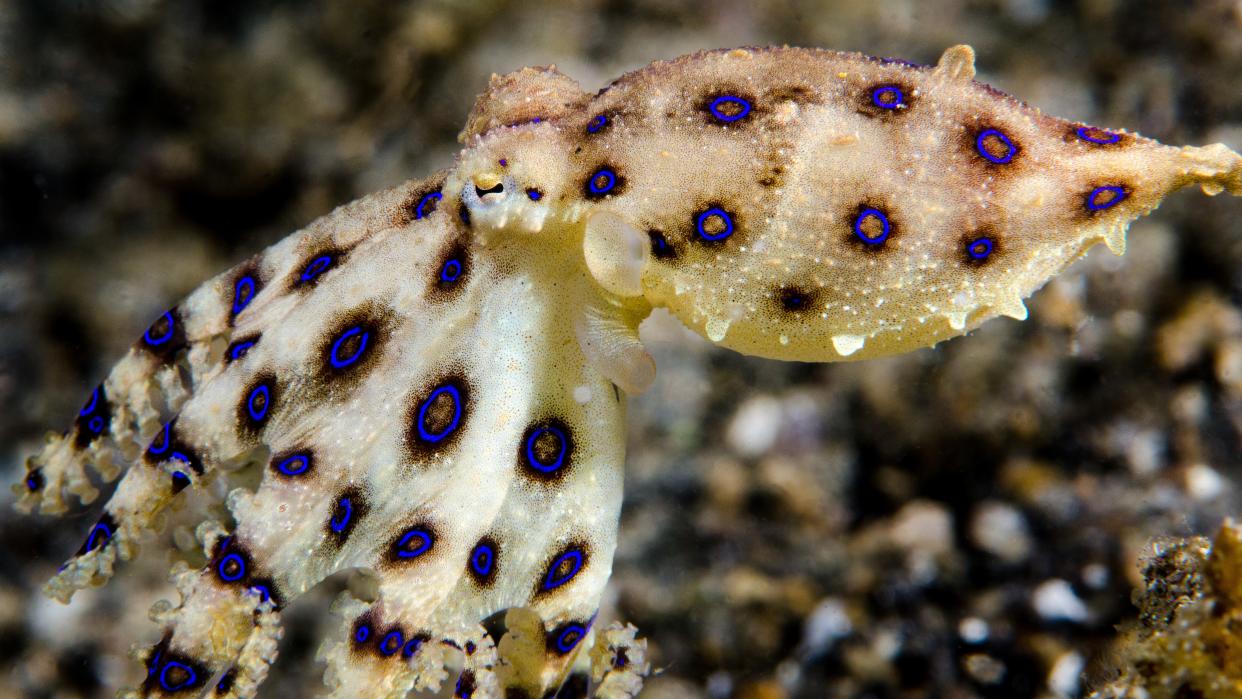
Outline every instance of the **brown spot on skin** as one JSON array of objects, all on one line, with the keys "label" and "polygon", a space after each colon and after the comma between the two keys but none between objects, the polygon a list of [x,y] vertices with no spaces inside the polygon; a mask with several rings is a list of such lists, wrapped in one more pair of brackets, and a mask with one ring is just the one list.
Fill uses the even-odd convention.
[{"label": "brown spot on skin", "polygon": [[758,180],[759,185],[766,188],[774,188],[783,186],[785,170],[784,166],[779,164],[770,164],[765,170]]},{"label": "brown spot on skin", "polygon": [[812,87],[805,85],[790,84],[773,87],[765,92],[763,101],[767,104],[778,104],[786,101],[801,105],[806,104],[819,104],[823,101],[821,95]]},{"label": "brown spot on skin", "polygon": [[453,373],[432,381],[413,395],[406,413],[406,433],[405,440],[408,457],[416,463],[425,464],[451,451],[460,439],[468,424],[472,409],[470,401],[472,388],[461,373]]},{"label": "brown spot on skin", "polygon": [[816,299],[818,295],[816,292],[796,287],[783,286],[777,289],[775,295],[778,304],[782,311],[792,314],[801,314],[814,311],[818,305]]},{"label": "brown spot on skin", "polygon": [[648,232],[653,257],[664,260],[671,260],[676,258],[677,254],[676,250],[666,237],[663,232],[657,229],[650,229]]}]

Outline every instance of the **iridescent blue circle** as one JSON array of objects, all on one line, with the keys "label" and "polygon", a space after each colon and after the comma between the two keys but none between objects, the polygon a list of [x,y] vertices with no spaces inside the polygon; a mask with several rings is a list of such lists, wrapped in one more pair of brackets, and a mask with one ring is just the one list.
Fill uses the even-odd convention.
[{"label": "iridescent blue circle", "polygon": [[344,532],[348,526],[352,517],[353,509],[353,504],[351,498],[347,497],[342,497],[338,502],[336,507],[337,513],[334,514],[329,523],[331,530],[339,534]]},{"label": "iridescent blue circle", "polygon": [[271,597],[269,588],[263,584],[255,584],[248,589],[252,592],[257,592],[260,597],[260,603],[268,601]]},{"label": "iridescent blue circle", "polygon": [[[171,340],[174,334],[175,326],[175,318],[171,310],[166,312],[144,332],[143,338],[145,343],[150,346],[157,346],[162,345]],[[166,331],[162,335],[153,338],[150,333],[157,323],[164,319],[167,323]]]},{"label": "iridescent blue circle", "polygon": [[[1122,137],[1121,134],[1089,126],[1084,126],[1076,128],[1076,134],[1079,139],[1095,144],[1104,145],[1111,145],[1120,141]],[[1103,134],[1103,138],[1095,137],[1096,133]]]},{"label": "iridescent blue circle", "polygon": [[191,484],[191,480],[187,474],[181,471],[176,471],[172,473],[173,492],[178,492],[189,486]]},{"label": "iridescent blue circle", "polygon": [[423,643],[423,639],[415,637],[405,643],[402,652],[402,656],[406,658],[412,657]]},{"label": "iridescent blue circle", "polygon": [[277,466],[278,471],[289,476],[298,476],[303,474],[309,469],[311,461],[309,455],[303,454],[294,454],[282,460]]},{"label": "iridescent blue circle", "polygon": [[[584,555],[581,549],[570,549],[562,554],[550,565],[545,577],[542,589],[548,591],[555,589],[571,581],[580,571],[584,563]],[[557,572],[565,562],[569,562],[571,566],[568,572],[558,576]]]},{"label": "iridescent blue circle", "polygon": [[542,199],[543,193],[539,189],[533,188],[528,188],[526,191],[528,198],[533,201],[538,201]]},{"label": "iridescent blue circle", "polygon": [[[396,545],[396,553],[399,558],[416,558],[424,554],[431,548],[433,540],[430,533],[420,529],[416,528],[408,531],[399,539]],[[413,548],[409,548],[412,542],[418,541]]]},{"label": "iridescent blue circle", "polygon": [[[980,132],[976,138],[976,149],[979,154],[987,160],[996,164],[1006,164],[1012,161],[1017,152],[1017,148],[1006,134],[994,128],[988,128]],[[1005,154],[1000,156],[992,155],[985,146],[985,139],[991,137],[996,137],[1004,144],[1007,150]]]},{"label": "iridescent blue circle", "polygon": [[587,628],[581,624],[575,623],[570,623],[563,628],[558,634],[555,640],[555,645],[558,652],[562,654],[567,654],[573,650],[585,637],[587,633]]},{"label": "iridescent blue circle", "polygon": [[85,552],[88,553],[93,550],[104,545],[112,537],[113,532],[103,521],[97,523],[91,528],[85,548]]},{"label": "iridescent blue circle", "polygon": [[354,636],[354,640],[359,643],[365,642],[370,635],[370,626],[363,624],[357,627]]},{"label": "iridescent blue circle", "polygon": [[[394,630],[387,633],[378,645],[379,652],[385,656],[390,656],[400,650],[404,642],[403,635],[400,630]],[[388,649],[390,642],[396,640],[391,649]]]},{"label": "iridescent blue circle", "polygon": [[977,261],[981,261],[986,259],[991,255],[994,250],[994,242],[991,238],[985,237],[980,237],[968,243],[966,247],[967,254],[973,259]]},{"label": "iridescent blue circle", "polygon": [[[1094,211],[1100,211],[1109,209],[1125,200],[1129,195],[1123,187],[1115,185],[1108,185],[1095,188],[1086,198],[1086,205],[1089,210]],[[1099,197],[1105,193],[1111,193],[1112,197],[1106,201],[1100,202]]]},{"label": "iridescent blue circle", "polygon": [[94,416],[87,424],[89,430],[95,434],[101,434],[105,426],[105,422],[102,416]]},{"label": "iridescent blue circle", "polygon": [[[856,236],[863,242],[869,245],[878,245],[884,243],[891,233],[891,225],[886,215],[878,209],[870,207],[864,207],[860,212],[855,220],[853,228]],[[882,231],[874,237],[868,235],[863,229],[864,222],[871,216],[881,221]]]},{"label": "iridescent blue circle", "polygon": [[[423,218],[431,213],[424,210],[427,204],[433,201],[438,201],[442,199],[442,195],[440,191],[434,191],[423,196],[415,208],[415,220]],[[433,206],[432,212],[435,211]]]},{"label": "iridescent blue circle", "polygon": [[[175,660],[170,660],[162,667],[159,677],[159,684],[165,691],[174,692],[184,689],[193,685],[197,680],[197,674],[193,668],[186,664]],[[175,668],[179,668],[185,672],[186,676],[181,682],[174,684],[169,681],[167,677],[168,672]]]},{"label": "iridescent blue circle", "polygon": [[92,393],[90,398],[84,407],[79,411],[79,416],[86,416],[94,412],[97,406],[101,390],[100,387],[96,387]]},{"label": "iridescent blue circle", "polygon": [[233,315],[236,315],[246,308],[253,299],[255,290],[255,281],[253,277],[246,275],[238,279],[235,285],[235,291],[232,309]]},{"label": "iridescent blue circle", "polygon": [[256,341],[241,341],[232,346],[229,351],[231,360],[236,360],[244,356],[249,350],[251,348],[257,344]]},{"label": "iridescent blue circle", "polygon": [[32,492],[37,491],[45,484],[41,473],[37,469],[28,473],[25,480],[25,484],[28,490]]},{"label": "iridescent blue circle", "polygon": [[[439,442],[448,436],[458,427],[462,413],[461,397],[458,388],[452,384],[447,384],[434,390],[420,406],[416,421],[417,428],[420,439],[433,443]],[[427,411],[433,403],[442,394],[447,394],[452,398],[454,409],[454,415],[448,426],[438,432],[428,432],[424,426]]]},{"label": "iridescent blue circle", "polygon": [[[536,429],[527,440],[525,448],[528,463],[535,469],[544,473],[553,473],[563,466],[568,449],[566,436],[561,429],[553,425],[548,425]],[[551,434],[557,439],[558,449],[556,457],[549,463],[544,463],[537,458],[534,452],[536,441],[545,434]]]},{"label": "iridescent blue circle", "polygon": [[[269,411],[271,405],[270,388],[265,384],[260,384],[252,389],[247,399],[247,410],[250,416],[254,421],[259,422],[265,418]],[[256,406],[256,404],[262,397],[261,405]]]},{"label": "iridescent blue circle", "polygon": [[[902,90],[896,85],[885,85],[874,88],[871,93],[871,101],[877,107],[888,110],[895,110],[901,107],[905,106],[905,96]],[[890,95],[890,99],[885,99],[885,95]]]},{"label": "iridescent blue circle", "polygon": [[316,258],[309,263],[300,276],[300,281],[305,282],[310,281],[328,269],[333,263],[333,256],[326,254]]},{"label": "iridescent blue circle", "polygon": [[[734,122],[746,117],[751,112],[752,106],[750,102],[740,97],[728,95],[723,95],[713,99],[709,105],[709,109],[715,118],[722,122],[727,123]],[[720,110],[721,106],[727,104],[733,104],[737,105],[736,113],[731,115]]]},{"label": "iridescent blue circle", "polygon": [[442,282],[449,283],[455,282],[461,277],[462,271],[462,266],[461,261],[455,258],[451,258],[444,263],[440,272],[439,277]]},{"label": "iridescent blue circle", "polygon": [[[588,188],[591,193],[597,195],[602,195],[610,192],[616,187],[617,179],[615,172],[608,168],[604,167],[593,173],[588,180]],[[597,184],[597,180],[603,178],[605,182],[601,185]]]},{"label": "iridescent blue circle", "polygon": [[[329,359],[333,367],[340,369],[345,368],[354,363],[360,358],[367,347],[370,333],[366,331],[360,326],[354,326],[337,338],[331,349]],[[357,348],[353,354],[345,358],[338,356],[343,342],[359,334],[362,335]]]},{"label": "iridescent blue circle", "polygon": [[[241,579],[245,574],[245,561],[238,553],[230,553],[222,558],[217,567],[218,576],[223,580],[227,582],[234,582]],[[226,572],[227,562],[233,561],[236,565],[236,572],[230,575]]]},{"label": "iridescent blue circle", "polygon": [[481,543],[472,551],[470,559],[470,564],[473,571],[482,577],[488,576],[491,572],[494,564],[495,554],[493,547],[486,543]]},{"label": "iridescent blue circle", "polygon": [[[712,207],[700,213],[696,218],[696,229],[698,233],[704,240],[711,241],[717,241],[725,239],[732,235],[734,231],[734,223],[730,214],[721,208],[717,207]],[[710,234],[706,231],[705,226],[707,219],[714,216],[718,216],[725,222],[725,228],[720,233]]]},{"label": "iridescent blue circle", "polygon": [[608,117],[604,114],[598,114],[589,121],[586,129],[588,133],[596,133],[608,124]]},{"label": "iridescent blue circle", "polygon": [[172,423],[171,421],[164,425],[161,432],[157,434],[148,447],[147,452],[152,455],[157,456],[161,455],[168,451],[170,447],[170,430]]}]

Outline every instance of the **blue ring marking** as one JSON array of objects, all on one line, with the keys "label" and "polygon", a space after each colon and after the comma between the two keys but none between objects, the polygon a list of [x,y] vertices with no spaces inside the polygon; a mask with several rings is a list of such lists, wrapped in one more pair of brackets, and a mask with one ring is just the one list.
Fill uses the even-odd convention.
[{"label": "blue ring marking", "polygon": [[[701,213],[696,218],[696,229],[698,233],[704,240],[711,241],[717,241],[725,239],[732,235],[734,231],[734,225],[733,220],[730,214],[721,208],[717,207],[712,207]],[[705,224],[708,218],[713,216],[719,216],[725,223],[725,228],[722,232],[715,234],[708,234],[705,229]]]},{"label": "blue ring marking", "polygon": [[249,350],[251,348],[257,344],[256,341],[242,341],[230,348],[230,359],[234,361],[244,356]]},{"label": "blue ring marking", "polygon": [[249,589],[249,591],[258,593],[260,597],[260,603],[268,601],[271,597],[270,591],[266,584],[254,584]]},{"label": "blue ring marking", "polygon": [[[495,559],[495,553],[492,546],[485,543],[478,545],[471,555],[470,564],[473,571],[482,577],[487,577],[492,571]],[[483,559],[481,563],[479,559]]]},{"label": "blue ring marking", "polygon": [[[556,426],[548,425],[540,428],[531,434],[526,443],[526,454],[528,462],[533,468],[544,473],[553,473],[563,466],[568,448],[567,439],[563,431]],[[559,450],[555,459],[551,463],[546,464],[536,458],[534,451],[535,442],[545,434],[552,434],[558,439]]]},{"label": "blue ring marking", "polygon": [[[1107,131],[1096,127],[1083,126],[1077,128],[1075,133],[1079,139],[1095,144],[1104,145],[1111,145],[1120,141],[1122,137],[1119,133]],[[1097,138],[1093,134],[1103,134],[1103,138]]]},{"label": "blue ring marking", "polygon": [[289,476],[297,476],[306,472],[310,466],[310,459],[308,455],[302,454],[295,454],[281,461],[277,466],[278,471]]},{"label": "blue ring marking", "polygon": [[343,508],[344,512],[339,515],[333,515],[329,522],[330,529],[339,534],[344,532],[352,518],[353,510],[352,500],[347,496],[341,498],[337,504],[337,508]]},{"label": "blue ring marking", "polygon": [[[415,528],[405,533],[396,544],[396,552],[398,557],[403,558],[416,558],[424,554],[431,548],[433,541],[430,533],[420,529]],[[416,538],[420,540],[418,546],[412,549],[406,548],[412,540]]]},{"label": "blue ring marking", "polygon": [[[752,106],[750,102],[740,97],[727,95],[722,95],[714,99],[709,105],[709,109],[715,118],[722,122],[727,123],[734,122],[746,117],[751,112]],[[733,104],[738,105],[738,112],[732,115],[726,114],[719,109],[724,104]]]},{"label": "blue ring marking", "polygon": [[326,254],[316,258],[309,263],[300,276],[300,281],[305,282],[309,282],[332,266],[334,261],[332,255]]},{"label": "blue ring marking", "polygon": [[586,636],[588,631],[586,627],[577,623],[571,623],[564,628],[558,635],[555,641],[555,645],[558,651],[562,654],[567,654],[573,650]]},{"label": "blue ring marking", "polygon": [[[244,577],[246,570],[245,561],[238,553],[230,553],[222,558],[217,567],[217,572],[219,577],[226,582],[236,582]],[[237,564],[237,570],[235,574],[229,575],[226,571],[226,563],[232,560]]]},{"label": "blue ring marking", "polygon": [[158,456],[163,454],[169,450],[170,446],[170,428],[173,422],[171,421],[165,424],[162,430],[152,441],[149,445],[147,450],[148,454]]},{"label": "blue ring marking", "polygon": [[502,158],[498,161],[501,166],[503,167],[507,167],[507,159]]},{"label": "blue ring marking", "polygon": [[357,643],[364,643],[370,635],[370,628],[367,624],[362,624],[355,630],[354,639]]},{"label": "blue ring marking", "polygon": [[233,315],[237,315],[248,306],[254,297],[256,284],[254,278],[249,274],[238,279],[235,285],[235,291],[232,309]]},{"label": "blue ring marking", "polygon": [[[865,207],[859,214],[855,221],[853,228],[856,236],[863,242],[869,245],[878,245],[886,241],[890,234],[891,230],[891,225],[888,218],[883,212],[878,209],[870,207]],[[882,225],[882,229],[879,234],[873,237],[868,235],[862,228],[864,221],[870,217],[878,218]]]},{"label": "blue ring marking", "polygon": [[[386,657],[392,655],[402,648],[404,641],[403,635],[400,630],[393,630],[384,636],[378,646],[379,652]],[[395,646],[390,650],[385,650],[389,643],[394,637],[396,641]]]},{"label": "blue ring marking", "polygon": [[441,269],[439,277],[442,282],[449,283],[455,282],[461,277],[462,271],[462,266],[461,261],[455,258],[451,258],[445,262]]},{"label": "blue ring marking", "polygon": [[[542,590],[547,591],[555,589],[571,581],[582,569],[584,562],[584,557],[581,549],[572,549],[560,555],[550,566],[543,583]],[[568,573],[557,577],[557,572],[565,561],[570,561],[572,566]]]},{"label": "blue ring marking", "polygon": [[[175,318],[171,310],[164,312],[164,314],[144,332],[143,339],[146,344],[153,347],[164,344],[171,340],[174,334],[175,326]],[[167,320],[167,330],[162,336],[155,338],[151,338],[151,329],[162,320]]]},{"label": "blue ring marking", "polygon": [[225,671],[217,683],[216,688],[216,692],[228,692],[232,688],[232,683],[235,679],[236,668],[230,668]]},{"label": "blue ring marking", "polygon": [[588,133],[596,133],[608,124],[609,118],[604,114],[598,114],[589,121],[586,128]]},{"label": "blue ring marking", "polygon": [[[422,404],[419,409],[416,424],[419,436],[424,441],[434,443],[441,441],[452,433],[459,425],[462,413],[461,398],[458,388],[452,384],[447,384],[434,390]],[[447,427],[437,433],[428,432],[424,426],[427,410],[436,399],[443,393],[448,393],[453,401],[454,409],[453,419]]]},{"label": "blue ring marking", "polygon": [[173,492],[178,492],[189,486],[191,484],[191,480],[187,474],[181,471],[177,471],[172,473]]},{"label": "blue ring marking", "polygon": [[[175,660],[169,660],[163,667],[159,676],[159,684],[165,691],[176,692],[191,686],[197,681],[197,673],[188,665]],[[170,669],[175,667],[180,668],[188,675],[181,683],[171,684],[166,676]]]},{"label": "blue ring marking", "polygon": [[148,670],[147,677],[149,678],[153,676],[160,665],[160,660],[162,653],[162,641],[161,644],[155,646],[153,655],[148,662]]},{"label": "blue ring marking", "polygon": [[543,193],[539,190],[535,188],[528,188],[526,191],[528,198],[533,201],[538,201],[542,199]]},{"label": "blue ring marking", "polygon": [[[341,335],[334,343],[331,349],[329,357],[330,362],[334,368],[341,369],[345,368],[356,362],[367,348],[370,333],[363,330],[362,326],[354,326]],[[339,358],[339,351],[343,343],[347,340],[359,334],[362,334],[357,350],[350,356],[344,359]]]},{"label": "blue ring marking", "polygon": [[[592,174],[588,181],[588,189],[592,194],[601,195],[606,194],[615,188],[617,181],[617,177],[614,171],[608,168],[604,167]],[[601,186],[597,186],[596,180],[602,177],[607,181]]]},{"label": "blue ring marking", "polygon": [[103,416],[94,416],[87,424],[89,430],[95,434],[101,434],[105,426]]},{"label": "blue ring marking", "polygon": [[409,658],[413,656],[421,646],[423,642],[422,638],[414,637],[405,643],[402,649],[402,656],[405,658]]},{"label": "blue ring marking", "polygon": [[[1093,211],[1100,211],[1108,209],[1120,203],[1129,196],[1123,187],[1115,185],[1108,185],[1095,188],[1087,197],[1086,202],[1087,208]],[[1102,203],[1098,201],[1100,195],[1106,192],[1111,193],[1112,198]]]},{"label": "blue ring marking", "polygon": [[94,412],[98,403],[100,391],[100,387],[96,387],[93,391],[90,398],[85,406],[79,411],[79,416],[84,417]]},{"label": "blue ring marking", "polygon": [[[894,110],[905,106],[905,96],[902,90],[896,85],[885,85],[874,88],[871,93],[871,101],[877,107],[888,110]],[[892,92],[892,100],[883,100],[882,95]]]},{"label": "blue ring marking", "polygon": [[982,237],[969,242],[966,249],[967,254],[973,259],[977,261],[981,261],[986,259],[991,255],[994,250],[994,241],[990,238],[986,237]]},{"label": "blue ring marking", "polygon": [[[247,410],[252,420],[259,422],[263,421],[270,410],[271,404],[270,388],[265,384],[260,384],[253,389],[249,395],[247,401]],[[262,396],[262,405],[256,409],[256,401]]]},{"label": "blue ring marking", "polygon": [[[429,202],[434,201],[438,201],[442,199],[442,194],[439,190],[423,195],[415,209],[415,221],[430,215],[431,212],[424,213],[424,209]],[[433,206],[432,213],[435,210]]]},{"label": "blue ring marking", "polygon": [[[85,548],[84,553],[88,553],[105,545],[110,540],[113,535],[112,530],[105,524],[101,521],[92,526],[90,533],[89,533]],[[102,541],[97,539],[102,531]]]},{"label": "blue ring marking", "polygon": [[[987,160],[996,164],[1006,164],[1012,161],[1017,152],[1017,148],[1006,134],[996,129],[990,128],[980,132],[976,139],[976,149],[979,154]],[[984,144],[985,139],[991,136],[995,136],[1004,144],[1007,149],[1006,153],[1001,156],[995,156],[988,152]]]},{"label": "blue ring marking", "polygon": [[28,473],[25,480],[25,484],[28,490],[32,492],[37,491],[44,485],[41,473],[36,469]]}]

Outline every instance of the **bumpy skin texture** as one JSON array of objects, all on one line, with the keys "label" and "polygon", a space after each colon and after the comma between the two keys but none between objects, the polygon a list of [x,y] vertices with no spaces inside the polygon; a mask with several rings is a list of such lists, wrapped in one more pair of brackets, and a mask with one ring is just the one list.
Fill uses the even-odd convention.
[{"label": "bumpy skin texture", "polygon": [[[153,325],[86,403],[72,428],[30,459],[18,506],[54,514],[66,511],[65,493],[93,500],[86,465],[123,480],[81,549],[47,587],[62,602],[85,585],[102,584],[175,498],[225,492],[232,521],[199,526],[208,565],[173,570],[183,600],[156,607],[165,638],[142,656],[150,671],[140,693],[251,696],[275,657],[280,608],[335,571],[365,569],[376,579],[373,600],[342,599],[340,637],[324,642],[328,687],[338,696],[391,696],[441,684],[447,652],[464,653],[459,696],[540,696],[558,686],[583,654],[611,567],[621,495],[623,392],[641,391],[654,379],[654,365],[637,338],[637,326],[655,305],[664,307],[722,346],[774,358],[823,361],[881,356],[928,346],[999,314],[1025,317],[1022,300],[1097,241],[1121,253],[1126,225],[1181,185],[1242,194],[1242,158],[1222,146],[1174,149],[1134,135],[1059,121],[975,82],[971,49],[954,46],[934,68],[818,50],[764,49],[711,52],[649,66],[591,96],[553,69],[527,69],[495,80],[467,120],[464,149],[453,169],[349,204],[204,285]],[[633,632],[615,628],[596,635],[593,674],[605,696],[632,695],[646,666]],[[507,632],[495,643],[479,624],[507,609]]]}]

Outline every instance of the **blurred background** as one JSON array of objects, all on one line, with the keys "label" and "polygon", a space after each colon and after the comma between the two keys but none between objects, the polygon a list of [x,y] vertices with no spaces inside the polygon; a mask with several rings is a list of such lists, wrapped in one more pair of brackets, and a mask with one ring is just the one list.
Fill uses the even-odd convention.
[{"label": "blurred background", "polygon": [[[1030,321],[994,320],[970,337],[901,358],[847,365],[805,365],[752,359],[714,348],[659,314],[643,328],[661,373],[653,391],[631,400],[630,450],[620,544],[603,617],[636,623],[659,670],[642,696],[702,699],[809,697],[1078,698],[1114,676],[1116,630],[1137,616],[1129,600],[1151,538],[1206,533],[1239,507],[1242,421],[1242,202],[1186,192],[1134,227],[1124,259],[1099,248],[1033,298]],[[1002,0],[519,1],[257,0],[0,0],[0,475],[14,483],[46,430],[64,428],[89,391],[154,317],[201,281],[352,198],[450,165],[467,111],[491,73],[553,63],[591,90],[650,61],[708,48],[776,44],[826,47],[933,63],[946,46],[969,42],[978,52],[979,77],[1054,115],[1133,130],[1172,143],[1242,142],[1242,1]],[[165,547],[150,545],[104,589],[86,591],[66,607],[39,596],[38,588],[77,546],[101,504],[63,520],[18,516],[0,495],[0,697],[98,697],[140,677],[128,650],[159,635],[145,617],[152,602],[171,595]],[[345,582],[335,579],[289,608],[281,654],[263,696],[312,696],[321,683],[313,651],[336,624],[326,607]]]}]

